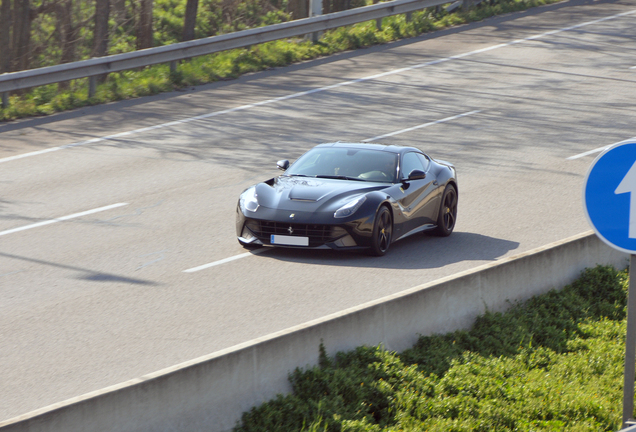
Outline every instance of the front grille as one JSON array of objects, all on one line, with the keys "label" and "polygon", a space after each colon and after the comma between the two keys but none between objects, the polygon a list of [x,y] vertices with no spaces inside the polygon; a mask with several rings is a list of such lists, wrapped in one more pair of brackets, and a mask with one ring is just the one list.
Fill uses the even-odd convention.
[{"label": "front grille", "polygon": [[347,233],[344,228],[336,226],[320,224],[307,224],[267,221],[252,219],[248,219],[245,224],[254,234],[258,238],[265,243],[269,244],[271,235],[289,235],[309,238],[309,246],[312,247],[318,246],[334,240]]}]

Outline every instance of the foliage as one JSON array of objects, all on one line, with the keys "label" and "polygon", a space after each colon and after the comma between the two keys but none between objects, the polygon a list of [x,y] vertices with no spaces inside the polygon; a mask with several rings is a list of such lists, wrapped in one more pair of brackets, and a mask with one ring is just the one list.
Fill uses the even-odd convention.
[{"label": "foliage", "polygon": [[606,266],[585,270],[578,281],[558,292],[554,291],[514,305],[505,313],[485,313],[470,330],[420,338],[414,347],[400,354],[377,347],[361,347],[329,357],[321,343],[318,366],[307,370],[297,369],[289,376],[294,393],[276,398],[244,414],[235,432],[309,430],[354,432],[433,431],[607,431],[620,429],[621,413],[627,274]]},{"label": "foliage", "polygon": [[[35,14],[32,24],[31,39],[32,48],[30,67],[34,68],[55,65],[60,63],[62,52],[60,44],[60,34],[59,25],[56,21],[55,13],[39,13]],[[75,25],[80,27],[77,37],[73,42],[77,59],[90,58],[93,31],[91,18],[95,12],[94,1],[86,0],[75,0],[72,14]],[[44,0],[31,0],[31,8],[35,11],[51,3]],[[79,25],[86,23],[90,25]]]},{"label": "foliage", "polygon": [[[220,0],[200,0],[197,16],[195,31],[195,38],[200,38],[283,22],[289,20],[289,15],[282,10],[275,7],[272,2],[265,0],[226,1]],[[185,0],[156,0],[154,11],[155,45],[166,45],[181,41],[185,11]]]},{"label": "foliage", "polygon": [[[493,4],[484,2],[475,8],[451,14],[432,8],[413,13],[410,22],[402,15],[384,18],[381,30],[377,30],[375,20],[326,32],[318,43],[314,44],[306,40],[282,40],[195,58],[180,63],[178,73],[170,73],[167,65],[157,65],[139,70],[132,70],[109,74],[106,81],[98,86],[95,97],[88,99],[88,79],[76,80],[67,88],[52,86],[37,88],[27,93],[11,95],[8,108],[0,109],[0,121],[36,115],[44,115],[84,106],[143,96],[236,77],[246,73],[264,70],[335,53],[385,43],[454,25],[483,19],[487,17],[553,2],[558,0],[494,0]],[[264,0],[247,0],[242,2],[215,0],[201,0],[197,17],[196,38],[285,21],[290,17]],[[175,43],[180,40],[186,0],[155,0],[155,45]],[[112,32],[109,54],[134,51],[134,10],[127,10],[124,16],[111,15]],[[54,46],[45,57],[46,34],[54,35],[55,22],[43,15],[35,33],[37,66],[53,65],[60,54]],[[83,30],[78,52],[83,59],[88,57],[88,33]]]}]

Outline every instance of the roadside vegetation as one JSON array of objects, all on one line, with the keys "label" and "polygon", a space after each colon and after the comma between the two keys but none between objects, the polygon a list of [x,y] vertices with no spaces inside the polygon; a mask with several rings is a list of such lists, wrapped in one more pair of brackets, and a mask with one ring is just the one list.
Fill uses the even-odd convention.
[{"label": "roadside vegetation", "polygon": [[[561,0],[490,0],[469,9],[448,14],[444,8],[430,8],[413,14],[409,21],[402,15],[384,18],[381,30],[377,29],[375,21],[367,22],[326,32],[317,44],[303,39],[281,40],[254,46],[249,49],[238,49],[195,58],[181,63],[174,73],[167,64],[109,74],[99,83],[94,97],[88,98],[88,78],[34,88],[27,92],[15,92],[9,98],[9,107],[0,110],[0,122],[29,116],[46,115],[75,108],[161,93],[217,81],[237,78],[243,74],[278,67],[343,51],[372,46],[498,15],[556,2]],[[94,35],[99,25],[89,25],[96,16],[95,6],[84,0],[78,2],[66,21],[70,27],[66,36],[62,35],[61,13],[46,14],[46,6],[63,0],[36,0],[38,13],[32,12],[34,16],[29,58],[14,57],[11,69],[8,61],[0,72],[34,68],[89,58],[96,55],[97,40]],[[137,18],[141,12],[130,8],[111,12],[107,44],[102,44],[102,55],[128,52],[141,47],[165,45],[187,39],[182,33],[187,0],[155,0],[151,41],[140,44],[142,18]],[[223,1],[202,0],[192,33],[197,38],[286,21],[293,18],[295,12],[290,12],[289,0]],[[324,0],[324,4],[335,10],[342,10],[342,2]],[[364,5],[366,0],[350,0],[347,4],[351,7]],[[71,36],[75,38],[72,46],[52,42],[66,40]],[[111,0],[114,4],[127,4],[122,0]],[[11,0],[0,0],[5,4]]]},{"label": "roadside vegetation", "polygon": [[577,281],[560,291],[554,291],[514,305],[506,313],[487,313],[479,317],[470,330],[419,338],[415,346],[401,353],[390,352],[378,347],[361,347],[329,358],[321,344],[318,366],[308,370],[297,369],[289,376],[293,389],[293,394],[278,397],[244,414],[234,432],[269,431],[345,431],[350,432],[445,431],[615,431],[621,428],[624,347],[628,273],[600,266],[585,271]]}]

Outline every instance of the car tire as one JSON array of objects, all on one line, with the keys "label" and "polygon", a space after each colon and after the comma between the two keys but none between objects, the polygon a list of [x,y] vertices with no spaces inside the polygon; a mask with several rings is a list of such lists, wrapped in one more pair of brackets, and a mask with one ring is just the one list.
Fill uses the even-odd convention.
[{"label": "car tire", "polygon": [[385,255],[389,248],[392,240],[392,235],[393,227],[391,211],[385,206],[381,206],[376,214],[371,241],[371,247],[368,252],[371,256],[381,256]]},{"label": "car tire", "polygon": [[437,225],[435,232],[436,235],[444,237],[448,236],[452,233],[456,223],[458,196],[456,189],[452,184],[448,184],[445,189],[442,198],[438,214]]}]

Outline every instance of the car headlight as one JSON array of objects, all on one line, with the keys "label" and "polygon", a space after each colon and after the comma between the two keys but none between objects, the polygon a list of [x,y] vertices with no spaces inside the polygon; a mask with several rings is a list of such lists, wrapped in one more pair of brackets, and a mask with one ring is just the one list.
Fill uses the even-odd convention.
[{"label": "car headlight", "polygon": [[247,211],[254,212],[258,209],[259,205],[257,200],[257,196],[254,188],[252,187],[243,192],[240,197],[239,202],[240,207],[243,212]]},{"label": "car headlight", "polygon": [[366,200],[366,196],[361,196],[349,202],[334,213],[334,218],[342,218],[347,217],[355,213]]}]

